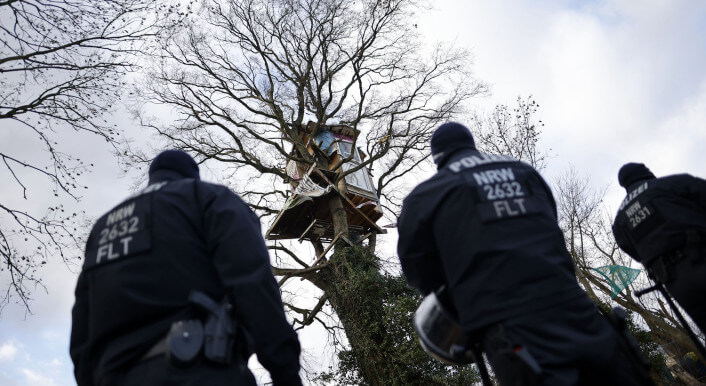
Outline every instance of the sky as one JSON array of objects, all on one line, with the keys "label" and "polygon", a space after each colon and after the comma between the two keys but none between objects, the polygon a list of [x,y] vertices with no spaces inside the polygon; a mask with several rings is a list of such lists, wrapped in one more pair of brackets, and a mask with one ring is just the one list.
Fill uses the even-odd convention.
[{"label": "sky", "polygon": [[[608,208],[616,208],[624,193],[617,183],[617,171],[625,162],[644,162],[657,176],[684,172],[706,178],[706,69],[706,3],[686,0],[616,0],[610,1],[536,0],[436,0],[433,9],[424,13],[418,22],[419,32],[430,38],[454,42],[459,46],[471,49],[475,58],[474,71],[478,78],[490,84],[492,94],[478,102],[478,106],[512,105],[518,96],[525,98],[531,94],[540,106],[536,117],[545,123],[539,144],[551,154],[544,173],[549,182],[572,167],[580,174],[589,178],[594,186],[607,187],[605,202]],[[47,265],[43,272],[47,291],[35,290],[31,316],[22,307],[11,304],[4,308],[0,317],[0,385],[75,385],[68,350],[71,310],[77,271],[55,261]],[[94,138],[80,136],[69,148],[97,165],[84,181],[89,187],[78,206],[95,219],[127,195],[132,184],[131,176],[123,177],[104,143]],[[323,350],[315,333],[300,334],[304,348],[310,353]],[[0,133],[0,144],[22,146],[23,141]],[[396,235],[393,229],[384,241],[387,246],[394,245]],[[133,126],[125,116],[114,116],[128,128]]]}]

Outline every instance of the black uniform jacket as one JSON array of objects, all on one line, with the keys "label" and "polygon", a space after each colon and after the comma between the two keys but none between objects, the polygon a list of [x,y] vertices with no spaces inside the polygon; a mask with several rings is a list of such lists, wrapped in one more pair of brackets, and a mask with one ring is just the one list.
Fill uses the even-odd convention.
[{"label": "black uniform jacket", "polygon": [[508,157],[487,155],[467,148],[452,155],[448,163],[435,175],[415,188],[405,200],[398,222],[399,233],[398,252],[404,273],[410,285],[426,294],[445,284],[448,288],[460,321],[467,332],[495,323],[556,305],[585,295],[578,285],[574,275],[573,266],[557,221],[555,202],[549,188],[541,177],[531,166]]},{"label": "black uniform jacket", "polygon": [[[647,179],[635,182],[628,187],[626,197],[621,203],[612,228],[616,240],[620,248],[632,257],[646,265],[650,265],[658,256],[669,255],[686,245],[686,231],[692,231],[706,237],[706,181],[687,174],[680,174],[659,178]],[[706,238],[700,242],[706,245]]]},{"label": "black uniform jacket", "polygon": [[272,273],[268,252],[261,234],[259,220],[241,199],[226,187],[191,179],[178,179],[173,175],[153,182],[140,193],[117,206],[98,220],[88,239],[84,264],[76,286],[70,352],[75,368],[75,375],[79,385],[92,385],[101,374],[123,370],[140,358],[153,344],[166,335],[173,321],[186,319],[192,311],[188,305],[188,297],[191,290],[201,290],[217,301],[229,291],[237,321],[252,337],[258,359],[270,372],[274,381],[298,379],[300,346],[296,334],[286,320],[278,287]]}]

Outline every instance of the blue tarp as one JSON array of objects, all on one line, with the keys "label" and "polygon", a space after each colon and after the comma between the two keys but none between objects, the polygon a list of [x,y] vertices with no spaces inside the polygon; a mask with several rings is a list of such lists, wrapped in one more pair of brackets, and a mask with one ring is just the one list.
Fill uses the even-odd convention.
[{"label": "blue tarp", "polygon": [[313,138],[313,141],[319,148],[327,153],[327,155],[331,155],[335,149],[332,145],[335,140],[334,133],[328,130],[323,130]]}]

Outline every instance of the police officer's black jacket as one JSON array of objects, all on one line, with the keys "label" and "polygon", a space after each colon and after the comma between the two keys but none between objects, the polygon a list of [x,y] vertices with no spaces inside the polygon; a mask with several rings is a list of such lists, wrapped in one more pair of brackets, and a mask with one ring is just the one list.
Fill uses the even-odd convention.
[{"label": "police officer's black jacket", "polygon": [[[656,178],[649,178],[636,181],[627,187],[628,194],[619,206],[613,226],[613,233],[620,248],[635,259],[648,266],[659,256],[667,256],[686,246],[687,240],[686,231],[692,231],[702,238],[706,237],[706,181],[687,174],[680,174]],[[701,243],[706,244],[706,238]]]},{"label": "police officer's black jacket", "polygon": [[189,317],[193,311],[188,305],[188,297],[191,290],[202,290],[218,302],[228,292],[231,296],[236,322],[245,328],[254,341],[254,349],[261,364],[268,369],[275,383],[286,384],[298,379],[300,346],[296,334],[286,320],[278,287],[273,276],[268,253],[261,234],[259,220],[241,199],[225,187],[192,179],[183,179],[175,173],[168,172],[140,193],[117,206],[98,220],[88,239],[84,264],[76,287],[70,350],[75,366],[75,374],[79,385],[92,385],[101,374],[119,371],[136,362],[153,344],[166,335],[172,322]]},{"label": "police officer's black jacket", "polygon": [[468,332],[505,320],[585,296],[576,281],[570,256],[566,248],[562,233],[557,223],[556,206],[550,190],[542,178],[531,166],[508,157],[487,155],[471,149],[464,149],[455,153],[438,173],[415,188],[405,200],[398,222],[399,232],[398,252],[404,273],[410,284],[425,294],[446,283],[460,321]]}]

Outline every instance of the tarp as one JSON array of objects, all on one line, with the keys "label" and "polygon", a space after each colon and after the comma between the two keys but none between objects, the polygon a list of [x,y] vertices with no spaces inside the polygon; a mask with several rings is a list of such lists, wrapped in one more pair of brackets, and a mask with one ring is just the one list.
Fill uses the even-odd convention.
[{"label": "tarp", "polygon": [[332,187],[333,186],[329,185],[325,188],[318,185],[312,181],[310,177],[305,175],[299,182],[294,192],[295,194],[302,195],[310,197],[318,197],[326,194],[331,191]]},{"label": "tarp", "polygon": [[320,133],[313,138],[314,143],[322,150],[326,152],[329,155],[331,155],[335,149],[332,145],[336,138],[335,137],[334,133],[328,130],[321,130]]},{"label": "tarp", "polygon": [[295,189],[293,195],[289,197],[284,206],[284,210],[291,208],[315,197],[320,197],[330,192],[333,188],[330,184],[325,188],[320,186],[313,182],[309,176],[304,176],[299,182],[299,183]]},{"label": "tarp", "polygon": [[635,280],[641,271],[638,269],[634,269],[629,267],[618,265],[609,265],[592,269],[604,277],[609,283],[611,287],[611,298],[613,299],[631,283]]}]

